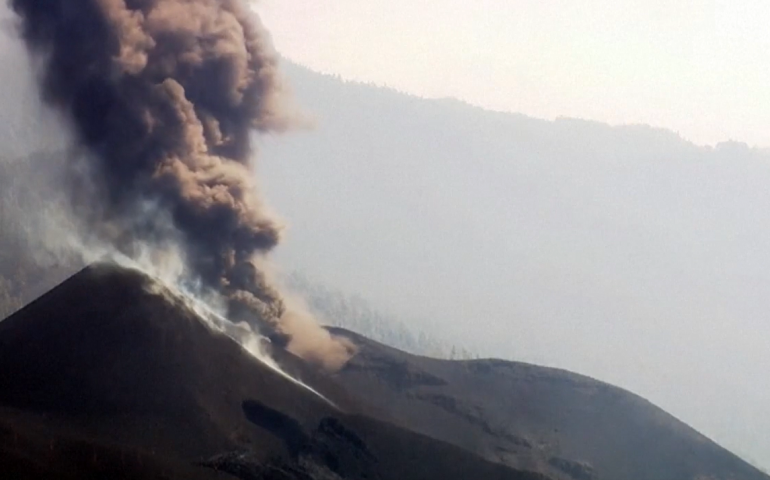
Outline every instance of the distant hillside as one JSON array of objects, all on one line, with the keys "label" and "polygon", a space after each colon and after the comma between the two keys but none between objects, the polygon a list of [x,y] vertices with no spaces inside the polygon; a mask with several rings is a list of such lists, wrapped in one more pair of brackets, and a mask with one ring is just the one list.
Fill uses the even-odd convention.
[{"label": "distant hillside", "polygon": [[473,358],[477,356],[462,346],[450,344],[447,340],[438,338],[427,329],[421,328],[421,324],[409,324],[399,319],[393,314],[383,313],[358,295],[349,295],[312,280],[299,272],[294,272],[285,279],[287,286],[307,302],[310,309],[324,324],[354,331],[374,340],[411,353],[437,358],[458,360]]},{"label": "distant hillside", "polygon": [[770,155],[735,141],[713,148],[698,147],[669,131],[643,126],[612,127],[601,123],[569,119],[545,121],[514,114],[489,112],[454,100],[425,100],[388,89],[342,81],[286,63],[285,69],[301,104],[317,118],[317,130],[264,139],[259,171],[266,197],[288,222],[287,240],[278,250],[278,263],[346,292],[358,292],[378,309],[440,325],[442,337],[488,356],[522,359],[581,372],[638,392],[725,444],[770,466],[770,415],[764,378],[770,366],[763,339],[770,338],[770,323],[763,321],[770,306],[770,224],[765,210],[770,203]]}]

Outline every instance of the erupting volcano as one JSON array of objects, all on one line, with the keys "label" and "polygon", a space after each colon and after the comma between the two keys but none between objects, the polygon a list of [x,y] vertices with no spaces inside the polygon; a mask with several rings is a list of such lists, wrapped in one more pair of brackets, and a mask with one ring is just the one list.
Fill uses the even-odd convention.
[{"label": "erupting volcano", "polygon": [[335,366],[347,357],[346,345],[335,342],[313,321],[289,306],[264,270],[264,257],[280,240],[281,227],[263,205],[254,176],[253,136],[291,128],[295,117],[285,106],[285,96],[270,40],[254,12],[242,0],[11,0],[10,4],[19,17],[21,35],[32,55],[41,59],[40,88],[43,101],[60,114],[73,133],[74,146],[68,178],[70,198],[81,228],[132,258],[138,249],[163,250],[171,247],[180,252],[186,267],[185,277],[224,297],[230,319],[250,322],[271,339],[308,359]]}]

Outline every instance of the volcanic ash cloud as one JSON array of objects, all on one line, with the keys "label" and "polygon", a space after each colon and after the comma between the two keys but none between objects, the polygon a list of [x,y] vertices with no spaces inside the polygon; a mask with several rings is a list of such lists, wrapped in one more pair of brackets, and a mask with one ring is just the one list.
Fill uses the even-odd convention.
[{"label": "volcanic ash cloud", "polygon": [[331,365],[344,361],[348,347],[337,343],[313,321],[297,321],[307,315],[290,307],[262,269],[263,257],[280,241],[281,225],[267,212],[257,192],[254,177],[252,135],[290,129],[293,116],[284,106],[285,98],[270,40],[255,14],[240,0],[9,0],[10,6],[19,15],[21,35],[32,55],[41,60],[40,89],[44,102],[59,112],[74,133],[77,148],[84,151],[87,175],[76,182],[70,177],[73,207],[84,226],[129,255],[133,244],[166,246],[171,242],[181,250],[190,276],[224,297],[230,318],[256,324],[269,338],[310,359]]}]

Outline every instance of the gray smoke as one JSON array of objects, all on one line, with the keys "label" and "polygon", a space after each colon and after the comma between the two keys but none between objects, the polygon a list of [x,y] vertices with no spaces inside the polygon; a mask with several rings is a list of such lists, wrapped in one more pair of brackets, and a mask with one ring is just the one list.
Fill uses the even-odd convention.
[{"label": "gray smoke", "polygon": [[[72,172],[87,172],[87,176],[70,175],[73,205],[82,221],[125,252],[136,240],[149,244],[177,242],[193,275],[225,298],[231,318],[257,324],[275,343],[290,344],[310,328],[313,344],[332,341],[309,322],[298,322],[260,265],[260,258],[279,243],[281,227],[266,210],[254,187],[252,133],[282,131],[292,126],[292,115],[285,110],[277,60],[267,35],[256,16],[241,0],[8,0],[20,20],[20,33],[30,52],[42,61],[40,90],[44,102],[58,111],[70,126],[84,155],[73,156]],[[334,351],[328,344],[310,348],[307,341],[299,341],[306,356],[314,356],[311,350]],[[151,204],[158,214],[140,215]],[[86,170],[74,160],[86,158]]]}]

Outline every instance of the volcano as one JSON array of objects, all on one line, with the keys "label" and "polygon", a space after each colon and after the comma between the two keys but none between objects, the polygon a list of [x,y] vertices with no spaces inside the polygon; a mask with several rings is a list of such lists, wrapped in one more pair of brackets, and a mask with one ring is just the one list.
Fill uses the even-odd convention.
[{"label": "volcano", "polygon": [[543,475],[492,462],[462,448],[389,422],[389,413],[363,401],[335,379],[285,352],[276,352],[276,358],[309,387],[254,356],[196,312],[185,299],[139,271],[108,264],[88,267],[0,324],[0,471],[3,479],[198,479],[231,478],[254,479],[442,479],[446,478],[545,479]]},{"label": "volcano", "polygon": [[357,346],[357,353],[341,370],[329,374],[275,346],[271,358],[251,353],[186,297],[140,271],[107,263],[89,266],[0,324],[0,478],[13,480],[40,479],[266,479],[287,480],[386,479],[635,480],[768,480],[766,475],[660,409],[630,392],[569,372],[520,363],[495,360],[447,361],[411,355],[342,329],[329,329]]}]

